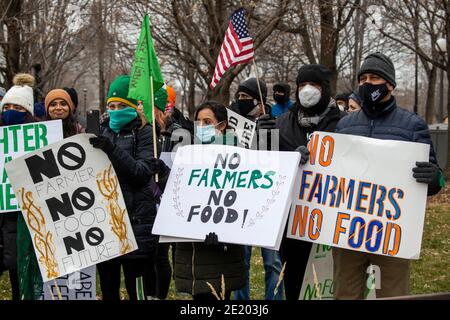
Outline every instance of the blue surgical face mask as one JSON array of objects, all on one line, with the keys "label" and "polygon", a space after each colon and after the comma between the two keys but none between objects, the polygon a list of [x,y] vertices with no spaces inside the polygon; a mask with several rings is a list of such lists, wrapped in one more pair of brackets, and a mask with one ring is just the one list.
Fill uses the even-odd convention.
[{"label": "blue surgical face mask", "polygon": [[216,135],[216,126],[220,124],[221,123],[219,123],[215,125],[199,126],[196,127],[196,137],[203,143],[207,144],[213,142]]},{"label": "blue surgical face mask", "polygon": [[7,110],[2,113],[2,120],[4,125],[12,125],[23,124],[25,120],[26,112],[23,112],[15,110]]}]

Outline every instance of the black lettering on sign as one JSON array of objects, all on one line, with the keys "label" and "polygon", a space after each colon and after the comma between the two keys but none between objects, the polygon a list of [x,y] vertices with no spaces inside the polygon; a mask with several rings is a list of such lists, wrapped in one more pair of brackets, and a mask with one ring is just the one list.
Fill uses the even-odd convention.
[{"label": "black lettering on sign", "polygon": [[104,239],[104,234],[102,230],[101,229],[97,227],[92,227],[94,228],[90,228],[86,233],[86,240],[90,246],[96,246],[100,244]]},{"label": "black lettering on sign", "polygon": [[95,201],[95,196],[94,194],[89,188],[85,187],[81,187],[77,189],[74,192],[72,196],[72,200],[73,206],[77,209],[81,211],[87,210],[91,207],[92,207]]},{"label": "black lettering on sign", "polygon": [[[74,142],[69,142],[60,147],[57,155],[59,164],[64,168],[68,170],[76,170],[80,169],[83,165],[86,159],[86,153],[82,146]],[[68,159],[76,164],[67,163]],[[77,150],[73,150],[74,147]]]},{"label": "black lettering on sign", "polygon": [[58,214],[59,213],[66,217],[72,216],[74,213],[73,209],[68,193],[65,193],[61,195],[62,201],[54,197],[46,200],[46,203],[50,212],[52,219],[54,222],[59,221],[60,217]]},{"label": "black lettering on sign", "polygon": [[80,232],[78,232],[75,234],[76,238],[69,236],[63,238],[64,246],[65,244],[66,251],[68,255],[72,254],[72,249],[73,249],[79,252],[85,249],[84,244]]},{"label": "black lettering on sign", "polygon": [[43,159],[38,155],[34,155],[24,160],[27,166],[34,184],[39,183],[43,181],[43,175],[50,179],[60,175],[60,172],[58,167],[52,150],[48,150],[43,152]]}]

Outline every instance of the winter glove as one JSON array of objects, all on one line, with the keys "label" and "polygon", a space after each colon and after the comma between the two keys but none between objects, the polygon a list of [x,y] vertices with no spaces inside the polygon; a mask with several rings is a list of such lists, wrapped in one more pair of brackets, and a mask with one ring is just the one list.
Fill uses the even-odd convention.
[{"label": "winter glove", "polygon": [[216,233],[215,232],[211,232],[205,236],[205,245],[216,250],[221,251],[226,251],[226,246],[218,241],[218,237]]},{"label": "winter glove", "polygon": [[445,186],[444,178],[440,169],[437,165],[429,162],[416,162],[416,167],[412,169],[413,171],[413,176],[417,182],[424,183],[428,183],[428,196],[436,194],[440,191],[441,187]]},{"label": "winter glove", "polygon": [[165,174],[169,169],[165,163],[162,160],[154,158],[151,158],[149,161],[149,165],[152,175],[159,174],[165,175]]},{"label": "winter glove", "polygon": [[108,155],[114,150],[115,146],[107,137],[100,135],[98,136],[89,138],[89,142],[93,145],[94,148],[98,148],[104,151]]},{"label": "winter glove", "polygon": [[273,118],[270,114],[266,114],[259,117],[259,118],[257,122],[257,130],[263,129],[272,130],[272,129],[276,129],[275,118]]},{"label": "winter glove", "polygon": [[310,155],[308,148],[305,146],[299,146],[295,151],[299,152],[301,155],[300,164],[302,165],[306,164],[306,163],[309,159],[309,153]]}]

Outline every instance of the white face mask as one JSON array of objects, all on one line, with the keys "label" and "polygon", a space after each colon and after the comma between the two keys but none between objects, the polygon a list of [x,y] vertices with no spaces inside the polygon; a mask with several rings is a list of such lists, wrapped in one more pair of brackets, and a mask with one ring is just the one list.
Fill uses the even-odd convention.
[{"label": "white face mask", "polygon": [[315,87],[311,85],[308,84],[299,91],[298,96],[300,102],[303,107],[308,108],[315,106],[320,100],[321,98],[321,91]]}]

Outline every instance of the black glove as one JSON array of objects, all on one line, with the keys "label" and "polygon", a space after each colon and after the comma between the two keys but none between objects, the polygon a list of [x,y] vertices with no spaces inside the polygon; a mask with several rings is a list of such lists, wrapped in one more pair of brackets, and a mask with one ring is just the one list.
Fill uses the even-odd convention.
[{"label": "black glove", "polygon": [[219,251],[224,251],[226,248],[226,246],[218,241],[218,237],[216,233],[214,232],[210,232],[210,233],[206,235],[204,243],[205,243],[205,245],[211,248],[215,249]]},{"label": "black glove", "polygon": [[149,165],[152,175],[157,174],[165,174],[169,169],[167,166],[162,160],[154,158],[151,158],[149,161]]},{"label": "black glove", "polygon": [[276,125],[275,121],[276,121],[270,114],[267,114],[260,116],[257,122],[257,130],[264,129],[270,130],[272,129],[276,129]]},{"label": "black glove", "polygon": [[428,162],[416,162],[416,167],[412,169],[413,173],[413,177],[415,178],[417,182],[423,183],[427,183],[430,187],[435,187],[439,185],[440,179],[440,170],[438,166],[432,163]]},{"label": "black glove", "polygon": [[306,164],[306,163],[309,159],[309,155],[310,153],[307,147],[305,146],[300,146],[294,151],[300,152],[301,156],[300,164],[302,165]]},{"label": "black glove", "polygon": [[109,154],[114,150],[115,146],[107,137],[99,135],[99,136],[89,138],[89,142],[93,145],[94,148],[98,148],[102,150],[107,154]]}]

